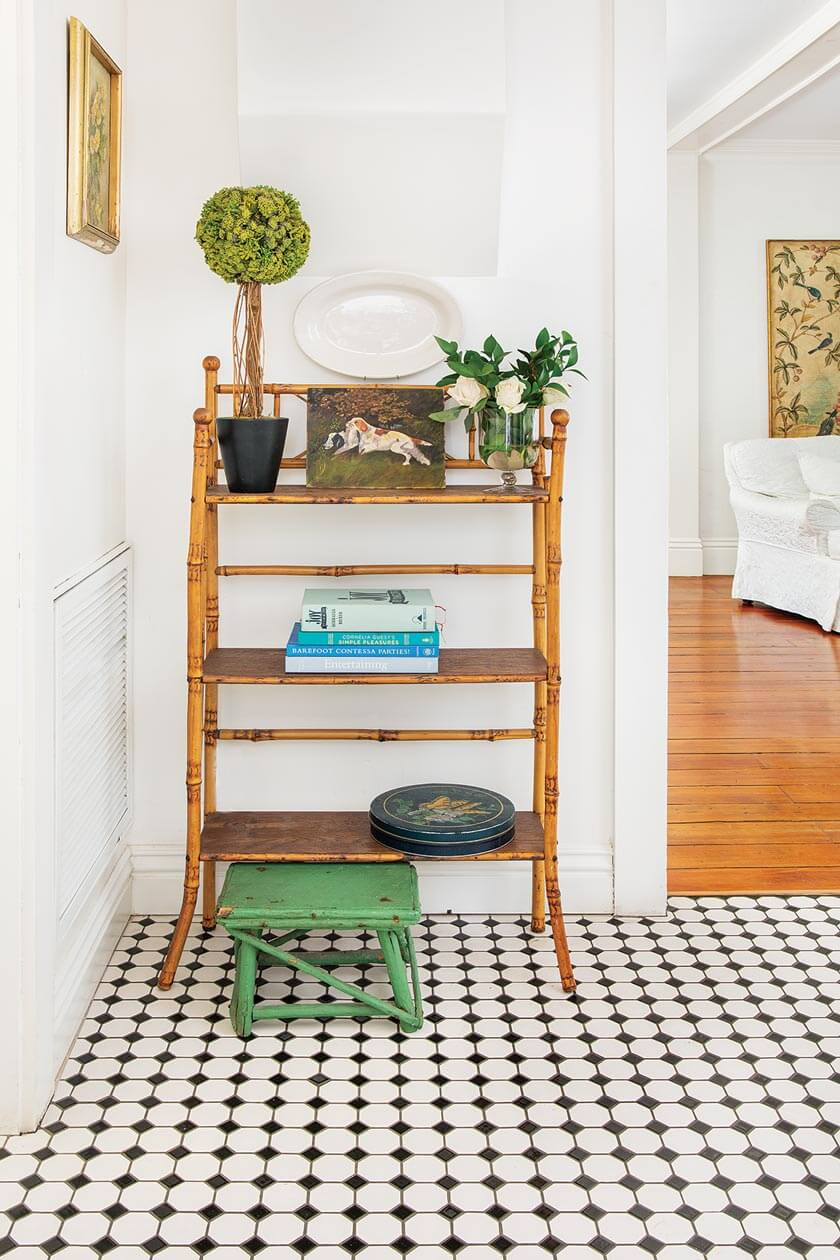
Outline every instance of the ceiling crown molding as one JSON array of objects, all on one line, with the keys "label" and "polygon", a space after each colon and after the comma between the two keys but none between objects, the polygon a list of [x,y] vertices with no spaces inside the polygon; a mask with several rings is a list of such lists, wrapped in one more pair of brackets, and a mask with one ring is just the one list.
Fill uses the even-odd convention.
[{"label": "ceiling crown molding", "polygon": [[668,147],[704,152],[721,143],[796,94],[840,63],[840,0],[828,0],[821,8],[770,50],[686,117],[669,130]]},{"label": "ceiling crown molding", "polygon": [[840,160],[840,140],[788,140],[763,138],[750,139],[746,137],[742,139],[731,139],[703,153],[702,157],[706,159],[748,158],[750,157],[769,160]]}]

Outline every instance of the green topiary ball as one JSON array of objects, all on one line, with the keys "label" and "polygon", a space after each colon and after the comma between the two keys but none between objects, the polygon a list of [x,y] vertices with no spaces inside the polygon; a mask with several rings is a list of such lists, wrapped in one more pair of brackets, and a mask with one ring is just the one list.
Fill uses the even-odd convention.
[{"label": "green topiary ball", "polygon": [[310,245],[310,228],[302,217],[297,199],[289,193],[267,186],[227,187],[219,190],[205,202],[196,227],[196,239],[202,248],[208,266],[225,280],[232,283],[253,282],[272,284],[287,280],[296,273],[306,260]]}]

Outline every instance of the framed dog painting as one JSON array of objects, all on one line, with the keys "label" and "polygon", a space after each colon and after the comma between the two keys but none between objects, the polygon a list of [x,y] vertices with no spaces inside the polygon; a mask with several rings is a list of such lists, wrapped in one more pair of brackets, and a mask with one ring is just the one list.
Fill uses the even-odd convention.
[{"label": "framed dog painting", "polygon": [[308,487],[354,489],[439,489],[445,485],[444,424],[429,419],[429,413],[444,408],[444,391],[438,388],[413,386],[310,387],[307,405],[307,483]]}]

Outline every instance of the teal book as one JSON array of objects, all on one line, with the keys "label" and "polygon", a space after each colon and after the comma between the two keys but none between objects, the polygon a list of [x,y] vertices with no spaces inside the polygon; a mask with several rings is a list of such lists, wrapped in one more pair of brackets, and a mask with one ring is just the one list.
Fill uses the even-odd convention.
[{"label": "teal book", "polygon": [[315,589],[309,588],[304,591],[301,620],[301,629],[307,633],[318,630],[329,631],[433,631],[436,627],[436,611],[431,592],[426,589],[378,588],[345,588]]},{"label": "teal book", "polygon": [[324,630],[306,631],[298,628],[297,641],[301,646],[322,647],[378,647],[387,648],[418,647],[439,649],[439,634],[437,630],[419,632],[405,631],[328,631]]},{"label": "teal book", "polygon": [[416,660],[422,658],[437,658],[439,651],[437,644],[431,645],[409,644],[405,645],[377,645],[371,644],[339,645],[311,644],[305,641],[310,637],[300,635],[300,623],[295,623],[286,646],[286,657],[305,657],[322,660],[330,658],[351,658],[355,659],[374,658]]}]

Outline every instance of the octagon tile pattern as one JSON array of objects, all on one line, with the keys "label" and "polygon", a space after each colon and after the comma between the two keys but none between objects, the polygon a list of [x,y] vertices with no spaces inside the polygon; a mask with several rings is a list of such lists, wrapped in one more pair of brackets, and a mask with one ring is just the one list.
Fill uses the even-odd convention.
[{"label": "octagon tile pattern", "polygon": [[[836,1068],[840,1046],[840,898],[800,897],[672,899],[667,920],[569,920],[579,988],[576,1000],[561,994],[549,937],[533,937],[522,918],[429,917],[415,932],[428,1019],[420,1032],[406,1037],[385,1020],[261,1023],[247,1043],[235,1038],[227,1014],[232,962],[224,932],[191,935],[176,985],[165,995],[152,988],[171,922],[152,918],[133,919],[107,969],[41,1127],[36,1133],[0,1140],[0,1255],[136,1259],[252,1256],[442,1260],[644,1258],[670,1260],[807,1257],[828,1260],[840,1253],[840,1082]],[[263,973],[262,997],[312,998],[319,990],[277,968]]]}]

